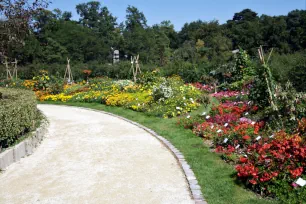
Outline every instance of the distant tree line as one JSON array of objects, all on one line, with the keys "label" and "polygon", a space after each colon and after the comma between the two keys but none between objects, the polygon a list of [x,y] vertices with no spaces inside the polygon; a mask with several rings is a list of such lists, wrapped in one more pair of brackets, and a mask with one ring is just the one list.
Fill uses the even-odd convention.
[{"label": "distant tree line", "polygon": [[306,49],[306,10],[293,10],[286,16],[272,16],[264,15],[260,16],[249,8],[234,14],[233,18],[222,25],[216,20],[208,22],[200,20],[185,24],[181,30],[177,32],[170,21],[164,21],[159,24],[148,26],[145,15],[135,7],[129,5],[126,11],[126,20],[118,25],[117,18],[105,7],[101,7],[99,2],[93,1],[77,5],[76,9],[80,17],[79,21],[71,20],[72,16],[71,12],[63,12],[58,9],[52,11],[42,10],[34,16],[37,26],[27,40],[25,48],[18,53],[25,63],[41,62],[46,63],[63,62],[68,55],[74,60],[86,63],[90,61],[111,62],[111,48],[120,50],[121,57],[139,54],[143,63],[153,63],[162,66],[173,60],[180,59],[192,62],[214,61],[218,63],[225,63],[231,55],[231,51],[240,48],[247,50],[249,54],[256,55],[258,46],[262,45],[267,49],[273,48],[280,54],[288,54]]},{"label": "distant tree line", "polygon": [[[149,65],[163,67],[165,75],[179,74],[187,81],[195,81],[200,80],[202,76],[216,70],[228,70],[234,58],[233,50],[243,48],[254,58],[258,57],[257,50],[261,44],[266,51],[274,47],[275,61],[271,61],[278,67],[274,69],[280,81],[287,81],[290,70],[294,70],[296,66],[305,67],[304,53],[306,46],[306,10],[294,10],[283,16],[276,16],[260,15],[249,9],[234,14],[232,19],[221,25],[217,20],[207,22],[200,20],[185,24],[180,31],[176,31],[172,23],[167,20],[152,26],[148,26],[146,16],[134,6],[128,6],[126,10],[126,18],[124,22],[118,23],[117,19],[106,7],[102,7],[100,3],[96,1],[76,5],[76,10],[80,17],[78,21],[72,20],[72,13],[56,9],[52,11],[41,9],[33,15],[32,23],[36,24],[31,29],[31,34],[26,37],[24,45],[8,52],[9,57],[16,58],[26,66],[35,64],[57,67],[53,64],[63,64],[68,56],[73,63],[90,69],[111,63],[113,50],[119,50],[121,60],[129,60],[131,56],[139,54],[141,62],[144,66]],[[102,68],[94,73],[106,74],[111,72],[104,70],[110,68]],[[113,73],[112,77],[116,76],[122,78],[127,76]],[[287,62],[279,63],[284,60],[287,55]],[[0,23],[6,20],[2,19]]]}]

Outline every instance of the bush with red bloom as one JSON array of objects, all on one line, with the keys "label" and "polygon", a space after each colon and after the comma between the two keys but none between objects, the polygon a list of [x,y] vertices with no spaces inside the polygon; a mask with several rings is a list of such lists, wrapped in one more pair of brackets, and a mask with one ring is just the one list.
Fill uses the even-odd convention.
[{"label": "bush with red bloom", "polygon": [[194,133],[195,134],[206,139],[214,139],[212,138],[216,137],[221,134],[225,134],[223,133],[226,132],[226,128],[217,124],[210,122],[204,122],[194,127],[193,131]]},{"label": "bush with red bloom", "polygon": [[218,99],[224,98],[228,98],[236,96],[243,95],[241,94],[245,95],[245,93],[240,94],[242,93],[238,91],[223,91],[216,93],[212,94],[212,96]]},{"label": "bush with red bloom", "polygon": [[83,69],[84,79],[85,80],[87,81],[92,72],[91,70],[85,69],[84,71]]},{"label": "bush with red bloom", "polygon": [[306,168],[306,143],[296,134],[290,136],[283,131],[281,131],[275,134],[275,139],[269,140],[261,140],[250,145],[247,149],[248,158],[246,159],[240,158],[239,163],[236,167],[238,178],[248,184],[252,185],[252,188],[265,194],[269,194],[277,191],[274,185],[279,181],[285,182],[289,189],[292,183],[298,178],[306,174],[305,170]]},{"label": "bush with red bloom", "polygon": [[198,82],[196,83],[195,83],[190,84],[200,90],[210,93],[214,91],[215,90],[214,86],[202,84]]}]

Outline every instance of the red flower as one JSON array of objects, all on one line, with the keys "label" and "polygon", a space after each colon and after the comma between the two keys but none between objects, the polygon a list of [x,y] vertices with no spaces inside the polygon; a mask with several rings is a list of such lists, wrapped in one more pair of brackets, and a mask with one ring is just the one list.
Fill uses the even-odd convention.
[{"label": "red flower", "polygon": [[244,157],[240,157],[240,162],[243,163],[247,163],[248,159]]},{"label": "red flower", "polygon": [[258,184],[257,183],[256,180],[252,179],[253,180],[249,180],[250,183],[254,185]]},{"label": "red flower", "polygon": [[246,135],[242,137],[244,140],[250,140],[252,138],[248,135]]},{"label": "red flower", "polygon": [[257,111],[258,109],[257,105],[256,107],[255,105],[252,109],[253,111]]},{"label": "red flower", "polygon": [[293,170],[289,170],[293,178],[297,178],[298,177],[302,174],[304,170],[303,167],[299,167],[299,168]]}]

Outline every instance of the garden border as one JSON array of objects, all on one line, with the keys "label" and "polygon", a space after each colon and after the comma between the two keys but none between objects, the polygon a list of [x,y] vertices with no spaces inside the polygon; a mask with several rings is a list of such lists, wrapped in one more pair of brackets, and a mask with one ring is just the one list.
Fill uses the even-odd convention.
[{"label": "garden border", "polygon": [[203,196],[201,191],[201,187],[198,184],[198,182],[192,170],[182,154],[177,148],[172,145],[170,141],[169,141],[152,130],[138,123],[118,115],[104,111],[95,109],[76,106],[51,104],[40,104],[43,105],[62,106],[71,107],[97,112],[98,112],[118,118],[130,123],[144,130],[160,141],[172,154],[174,156],[178,163],[185,176],[189,189],[188,189],[190,193],[192,198],[195,202],[195,204],[207,204],[207,203]]},{"label": "garden border", "polygon": [[27,138],[22,141],[14,146],[9,148],[0,154],[0,171],[4,170],[12,164],[16,162],[20,161],[20,159],[28,156],[34,153],[35,149],[37,148],[44,138],[47,132],[49,124],[47,120],[43,119],[40,126],[36,130],[29,133],[27,134],[30,134]]}]

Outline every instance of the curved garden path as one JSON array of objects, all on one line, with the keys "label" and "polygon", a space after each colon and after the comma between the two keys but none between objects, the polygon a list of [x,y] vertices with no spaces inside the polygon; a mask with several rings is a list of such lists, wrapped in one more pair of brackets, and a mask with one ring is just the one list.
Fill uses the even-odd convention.
[{"label": "curved garden path", "polygon": [[73,203],[92,203],[96,204],[103,203],[133,204],[140,203],[167,203],[184,204],[194,203],[189,194],[188,186],[183,173],[176,160],[169,150],[161,144],[158,140],[142,129],[121,119],[99,112],[70,107],[47,105],[39,105],[39,109],[47,116],[50,122],[49,133],[34,154],[12,165],[4,172],[0,174],[0,203],[23,203],[46,203],[50,204]]}]

